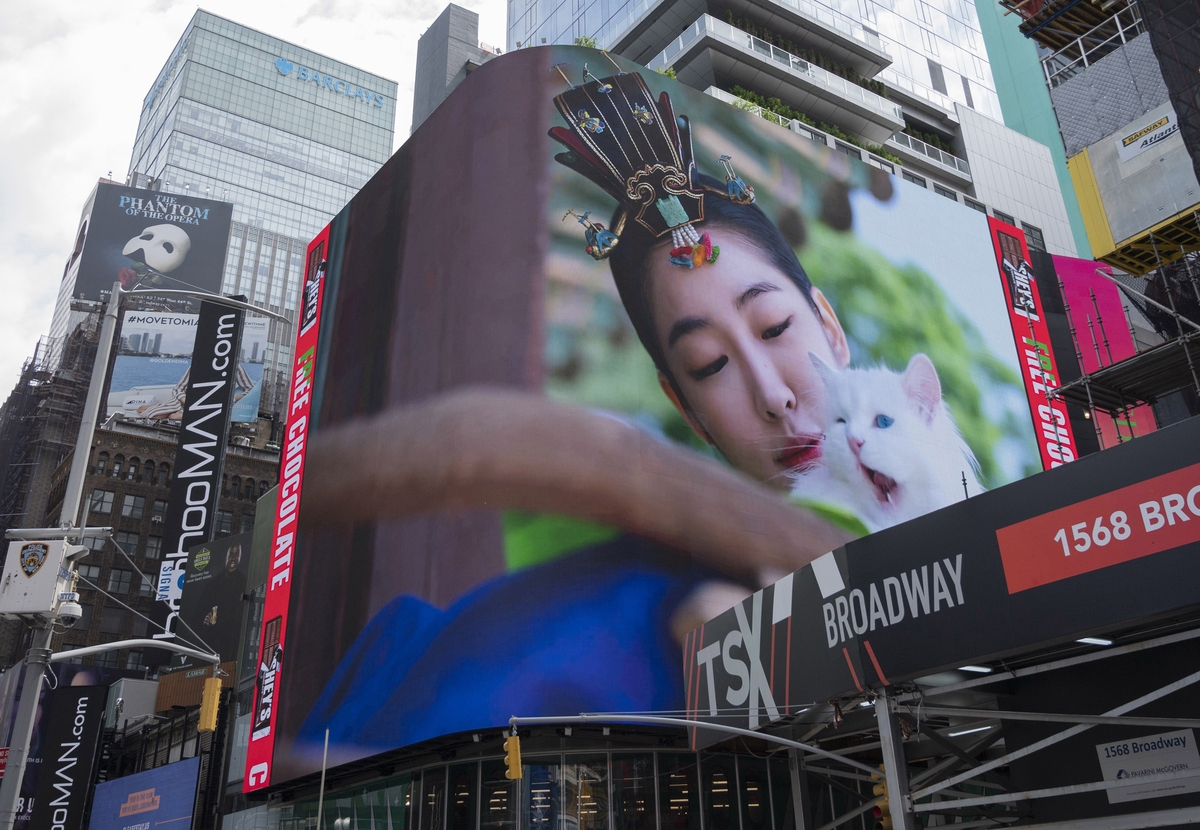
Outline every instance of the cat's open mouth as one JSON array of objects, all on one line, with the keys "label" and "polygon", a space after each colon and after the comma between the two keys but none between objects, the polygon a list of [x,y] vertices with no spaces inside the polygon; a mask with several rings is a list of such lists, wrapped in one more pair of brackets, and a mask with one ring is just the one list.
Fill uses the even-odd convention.
[{"label": "cat's open mouth", "polygon": [[775,462],[790,472],[805,473],[819,462],[822,454],[821,443],[824,436],[813,436],[809,435],[790,438],[785,446],[774,458]]},{"label": "cat's open mouth", "polygon": [[894,479],[876,470],[871,469],[860,463],[860,468],[875,489],[876,497],[880,502],[891,503],[893,500],[897,485]]}]

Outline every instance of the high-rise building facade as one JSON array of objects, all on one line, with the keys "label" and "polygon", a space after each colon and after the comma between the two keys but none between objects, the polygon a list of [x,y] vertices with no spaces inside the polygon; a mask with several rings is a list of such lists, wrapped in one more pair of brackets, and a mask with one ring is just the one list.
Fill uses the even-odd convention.
[{"label": "high-rise building facade", "polygon": [[732,3],[704,0],[510,0],[508,22],[508,48],[577,42],[602,48],[657,70],[674,72],[679,81],[757,113],[811,139],[881,167],[951,199],[1026,229],[1031,244],[1054,253],[1075,255],[1076,245],[1048,146],[1006,127],[974,0],[742,0]]},{"label": "high-rise building facade", "polygon": [[[246,296],[250,302],[294,319],[306,245],[392,154],[397,83],[201,10],[194,15],[145,98],[130,161],[130,184],[175,193],[189,193],[234,203],[223,291]],[[269,339],[271,354],[262,406],[279,408],[294,335],[290,327],[272,323]]]}]

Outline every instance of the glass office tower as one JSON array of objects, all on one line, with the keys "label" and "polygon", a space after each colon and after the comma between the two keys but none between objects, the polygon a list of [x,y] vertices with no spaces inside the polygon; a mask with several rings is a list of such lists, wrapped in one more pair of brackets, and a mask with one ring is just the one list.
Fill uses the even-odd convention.
[{"label": "glass office tower", "polygon": [[[247,296],[252,303],[295,319],[305,248],[311,239],[378,169],[392,152],[397,83],[201,10],[195,14],[145,98],[130,163],[130,184],[234,202],[233,221],[223,291]],[[294,330],[273,322],[261,410],[280,411],[285,394]]]}]

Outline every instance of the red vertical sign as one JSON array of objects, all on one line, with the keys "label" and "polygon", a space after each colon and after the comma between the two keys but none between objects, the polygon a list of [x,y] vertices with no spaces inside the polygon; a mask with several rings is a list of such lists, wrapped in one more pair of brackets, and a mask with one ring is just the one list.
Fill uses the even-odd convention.
[{"label": "red vertical sign", "polygon": [[1051,399],[1048,393],[1059,385],[1058,373],[1050,343],[1049,331],[1044,318],[1043,308],[1031,265],[1023,232],[1010,225],[989,217],[989,223],[1016,348],[1044,470],[1059,466],[1076,458],[1075,444],[1065,402]]},{"label": "red vertical sign", "polygon": [[277,499],[260,643],[257,679],[243,790],[249,792],[269,786],[271,776],[281,674],[283,670],[288,610],[306,444],[309,426],[325,269],[324,257],[328,246],[329,230],[328,225],[309,245],[294,357],[286,427],[280,463],[280,485]]}]

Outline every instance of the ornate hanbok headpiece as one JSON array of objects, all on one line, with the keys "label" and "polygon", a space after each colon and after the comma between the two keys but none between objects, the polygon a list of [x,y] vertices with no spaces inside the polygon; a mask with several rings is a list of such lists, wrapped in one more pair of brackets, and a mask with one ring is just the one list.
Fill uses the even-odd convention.
[{"label": "ornate hanbok headpiece", "polygon": [[725,198],[739,204],[753,204],[755,192],[734,173],[729,156],[720,156],[726,175],[726,191],[719,191],[699,185],[688,117],[675,115],[668,93],[661,93],[656,102],[640,74],[622,72],[604,79],[595,78],[584,65],[584,84],[572,86],[553,100],[569,127],[552,127],[549,135],[569,149],[554,158],[597,184],[621,205],[611,230],[584,215],[569,211],[584,227],[587,252],[597,260],[606,258],[615,248],[628,222],[632,221],[659,238],[671,234],[670,262],[687,268],[715,261],[720,252],[707,234],[694,227],[704,221],[706,197]]}]

